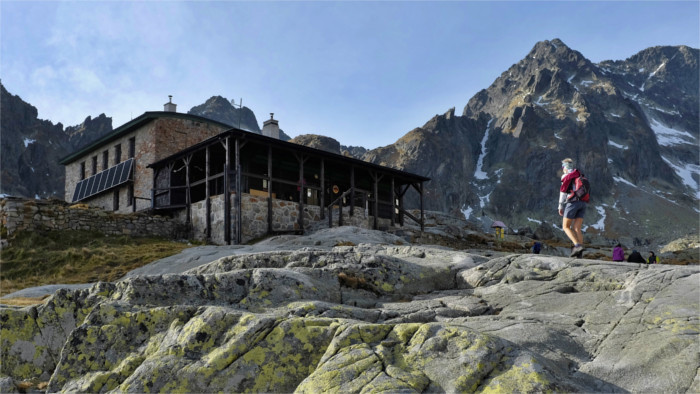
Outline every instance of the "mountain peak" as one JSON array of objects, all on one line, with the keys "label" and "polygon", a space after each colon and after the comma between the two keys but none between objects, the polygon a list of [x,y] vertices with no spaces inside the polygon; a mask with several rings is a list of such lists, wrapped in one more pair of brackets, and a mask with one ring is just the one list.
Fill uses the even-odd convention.
[{"label": "mountain peak", "polygon": [[260,133],[260,129],[254,114],[248,107],[235,108],[231,101],[219,95],[210,98],[203,104],[191,108],[187,113],[208,118],[236,127],[256,133]]}]

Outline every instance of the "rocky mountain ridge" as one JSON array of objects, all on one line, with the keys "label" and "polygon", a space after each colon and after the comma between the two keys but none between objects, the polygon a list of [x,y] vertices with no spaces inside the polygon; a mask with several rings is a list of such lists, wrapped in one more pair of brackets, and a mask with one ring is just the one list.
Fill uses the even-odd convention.
[{"label": "rocky mountain ridge", "polygon": [[471,98],[459,117],[452,108],[443,115],[437,115],[422,127],[414,129],[392,145],[368,152],[364,158],[375,163],[392,166],[431,177],[425,200],[429,209],[461,213],[488,226],[494,220],[501,220],[514,229],[561,221],[556,210],[560,160],[570,156],[593,183],[593,200],[586,216],[586,231],[615,239],[631,237],[642,243],[649,238],[665,236],[669,239],[697,231],[698,207],[697,188],[700,172],[697,150],[700,130],[698,112],[698,50],[682,46],[651,48],[625,61],[594,64],[559,40],[538,42],[528,55],[503,73],[494,83]]}]

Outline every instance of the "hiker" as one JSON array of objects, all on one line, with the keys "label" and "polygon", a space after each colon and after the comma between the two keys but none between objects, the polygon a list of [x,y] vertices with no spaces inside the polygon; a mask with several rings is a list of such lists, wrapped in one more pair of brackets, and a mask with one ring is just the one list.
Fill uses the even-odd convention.
[{"label": "hiker", "polygon": [[648,264],[658,264],[659,260],[658,258],[653,251],[648,252],[650,253],[648,260]]},{"label": "hiker", "polygon": [[642,263],[642,264],[646,263],[646,262],[642,256],[638,251],[634,250],[633,250],[627,260],[629,262],[638,263]]},{"label": "hiker", "polygon": [[584,250],[583,243],[582,223],[589,197],[588,193],[580,197],[576,195],[574,185],[580,183],[580,177],[584,177],[574,166],[573,159],[567,158],[562,161],[562,168],[563,174],[561,178],[561,183],[558,209],[559,213],[563,218],[563,230],[574,245],[569,257],[581,257]]},{"label": "hiker", "polygon": [[534,242],[532,249],[532,253],[535,254],[540,254],[541,248],[541,243],[539,242]]},{"label": "hiker", "polygon": [[613,261],[618,262],[623,262],[624,260],[624,251],[620,243],[619,243],[614,247],[613,252]]}]

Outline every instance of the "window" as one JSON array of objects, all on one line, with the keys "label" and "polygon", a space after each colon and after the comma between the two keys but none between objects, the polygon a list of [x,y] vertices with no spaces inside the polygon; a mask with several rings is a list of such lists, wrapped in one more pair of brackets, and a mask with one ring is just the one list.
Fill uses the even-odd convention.
[{"label": "window", "polygon": [[104,170],[108,169],[108,152],[106,149],[102,154],[102,169]]},{"label": "window", "polygon": [[84,180],[86,176],[85,169],[85,162],[81,162],[80,165],[80,180]]},{"label": "window", "polygon": [[114,146],[114,163],[115,165],[120,163],[121,161],[121,144],[118,144]]},{"label": "window", "polygon": [[135,154],[135,137],[133,137],[129,139],[128,156],[130,158],[134,158]]},{"label": "window", "polygon": [[119,209],[119,188],[118,188],[114,190],[113,201],[113,209],[114,211],[118,211]]},{"label": "window", "polygon": [[92,157],[92,173],[93,175],[97,174],[97,157],[96,155]]}]

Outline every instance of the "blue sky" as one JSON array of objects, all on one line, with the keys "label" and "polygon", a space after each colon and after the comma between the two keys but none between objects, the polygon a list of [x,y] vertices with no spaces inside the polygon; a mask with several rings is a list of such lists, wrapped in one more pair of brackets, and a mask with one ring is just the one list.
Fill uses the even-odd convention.
[{"label": "blue sky", "polygon": [[502,72],[525,56],[538,41],[558,38],[594,62],[624,59],[647,47],[661,45],[685,45],[700,48],[700,1],[559,1],[337,2],[149,1],[145,2],[29,1],[0,1],[0,77],[6,89],[38,108],[40,118],[67,126],[81,123],[87,117],[106,113],[116,127],[147,111],[162,110],[170,94],[182,113],[216,95],[240,101],[255,112],[260,124],[272,113],[289,136],[311,133],[335,137],[342,144],[372,148],[391,144],[407,132],[455,106],[458,115],[476,92],[489,86]]}]

